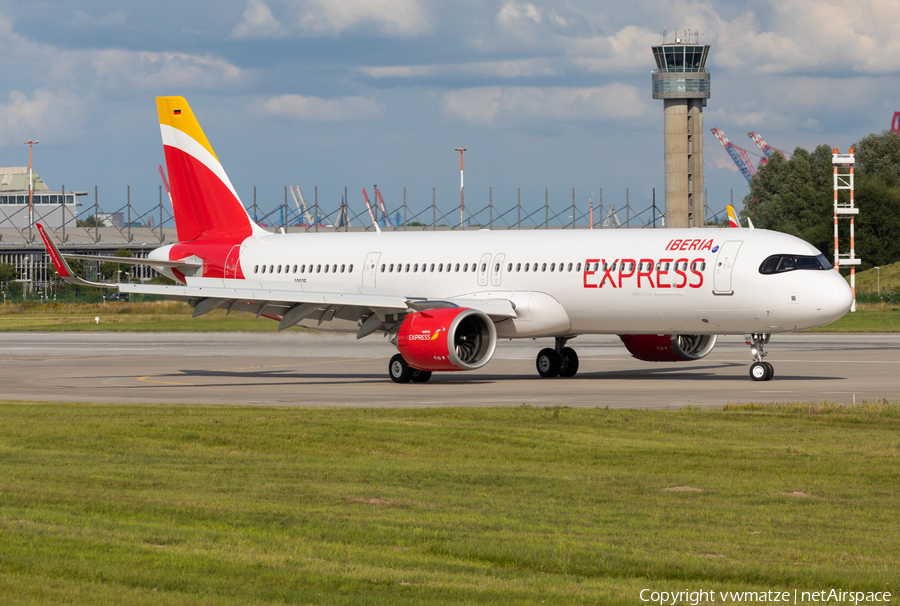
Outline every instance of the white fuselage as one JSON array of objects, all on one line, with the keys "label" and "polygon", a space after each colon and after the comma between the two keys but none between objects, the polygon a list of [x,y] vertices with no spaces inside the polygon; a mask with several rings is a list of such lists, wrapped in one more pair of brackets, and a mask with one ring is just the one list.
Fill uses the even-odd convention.
[{"label": "white fuselage", "polygon": [[[495,298],[512,300],[518,317],[495,325],[500,338],[577,335],[595,333],[622,334],[693,334],[772,333],[801,330],[830,323],[848,312],[852,296],[846,281],[835,270],[797,270],[764,276],[758,269],[771,254],[818,255],[817,249],[796,237],[759,229],[677,229],[596,230],[345,233],[274,234],[246,239],[240,254],[240,266],[246,281],[303,283],[304,288],[355,291],[374,289],[413,299]],[[154,251],[155,258],[168,258],[165,248]],[[327,328],[356,330],[356,324]]]}]

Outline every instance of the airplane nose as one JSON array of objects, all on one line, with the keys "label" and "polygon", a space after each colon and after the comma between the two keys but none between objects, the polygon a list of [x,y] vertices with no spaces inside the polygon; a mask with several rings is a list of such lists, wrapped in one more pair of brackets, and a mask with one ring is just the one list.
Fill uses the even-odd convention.
[{"label": "airplane nose", "polygon": [[836,271],[830,271],[826,287],[819,291],[817,297],[817,311],[822,314],[826,322],[833,322],[846,314],[851,308],[853,297],[851,289],[845,279]]}]

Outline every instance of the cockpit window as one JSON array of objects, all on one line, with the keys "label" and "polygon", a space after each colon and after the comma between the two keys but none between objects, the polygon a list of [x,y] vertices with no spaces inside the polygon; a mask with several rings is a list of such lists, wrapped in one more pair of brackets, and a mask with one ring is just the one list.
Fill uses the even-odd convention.
[{"label": "cockpit window", "polygon": [[829,270],[833,268],[824,255],[820,254],[816,256],[792,255],[782,254],[780,255],[773,255],[764,260],[759,269],[760,274],[773,274],[796,270]]}]

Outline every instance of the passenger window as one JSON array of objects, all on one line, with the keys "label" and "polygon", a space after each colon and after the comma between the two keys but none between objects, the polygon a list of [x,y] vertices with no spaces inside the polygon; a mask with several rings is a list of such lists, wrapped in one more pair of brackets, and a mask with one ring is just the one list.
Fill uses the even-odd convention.
[{"label": "passenger window", "polygon": [[611,267],[611,271],[615,271],[617,267],[617,263],[615,262],[614,262]]},{"label": "passenger window", "polygon": [[481,270],[483,273],[486,269],[486,264],[484,263],[483,262],[481,266]]},{"label": "passenger window", "polygon": [[516,272],[522,271],[521,270],[521,263],[517,263],[516,266]]},{"label": "passenger window", "polygon": [[459,272],[460,268],[460,264],[458,262],[455,266],[455,267],[454,271]]},{"label": "passenger window", "polygon": [[345,266],[343,263],[341,266],[341,273],[344,273],[345,271]]},{"label": "passenger window", "polygon": [[333,273],[337,273],[337,264],[334,264],[332,267],[332,271]]},{"label": "passenger window", "polygon": [[274,273],[274,265],[270,265],[269,268],[269,274]]},{"label": "passenger window", "polygon": [[321,273],[321,265],[317,265],[316,268],[316,273]]},{"label": "passenger window", "polygon": [[417,262],[414,266],[413,271],[416,272],[418,271],[419,264]]},{"label": "passenger window", "polygon": [[443,270],[443,265],[441,262],[438,267],[438,272],[442,272]]},{"label": "passenger window", "polygon": [[293,273],[295,273],[296,274],[298,270],[298,266],[296,265],[294,265],[293,268]]},{"label": "passenger window", "polygon": [[581,270],[581,264],[579,261],[576,266],[576,271],[580,272]]},{"label": "passenger window", "polygon": [[328,273],[329,269],[329,265],[326,264],[324,267],[324,273]]},{"label": "passenger window", "polygon": [[465,263],[463,267],[463,272],[467,272],[468,270],[468,263]]},{"label": "passenger window", "polygon": [[256,265],[254,269],[254,272],[255,274],[258,273],[259,269],[259,265]]},{"label": "passenger window", "polygon": [[451,263],[447,263],[449,264],[446,264],[446,271],[449,273],[451,271],[452,267],[451,268]]},{"label": "passenger window", "polygon": [[573,268],[573,264],[571,263],[569,263],[567,269],[570,273],[571,272]]},{"label": "passenger window", "polygon": [[386,265],[384,264],[382,264],[381,268],[381,272],[385,272],[385,269]]},{"label": "passenger window", "polygon": [[394,270],[394,264],[390,264],[389,268],[389,272],[393,272]]},{"label": "passenger window", "polygon": [[550,270],[551,272],[555,271],[555,263],[551,263],[550,268]]},{"label": "passenger window", "polygon": [[509,263],[507,268],[507,272],[511,272],[512,270],[512,263]]},{"label": "passenger window", "polygon": [[353,271],[353,264],[350,264],[348,270],[349,273],[352,273]]},{"label": "passenger window", "polygon": [[433,262],[430,266],[430,270],[428,271],[434,272],[435,268],[435,264]]},{"label": "passenger window", "polygon": [[525,272],[528,272],[529,270],[530,264],[528,263],[526,263],[524,269]]},{"label": "passenger window", "polygon": [[500,265],[501,264],[497,263],[495,265],[494,271],[497,272],[500,270]]},{"label": "passenger window", "polygon": [[547,264],[545,263],[543,263],[541,267],[541,271],[543,272],[546,271],[547,267]]}]

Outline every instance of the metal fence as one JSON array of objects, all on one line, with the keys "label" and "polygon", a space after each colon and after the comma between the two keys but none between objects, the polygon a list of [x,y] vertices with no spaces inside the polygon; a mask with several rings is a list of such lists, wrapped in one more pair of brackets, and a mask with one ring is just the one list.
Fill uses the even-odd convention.
[{"label": "metal fence", "polygon": [[[351,204],[346,186],[340,205],[320,205],[318,187],[313,188],[309,205],[298,188],[284,186],[284,199],[273,205],[257,204],[255,186],[252,205],[247,206],[248,213],[257,223],[271,230],[318,232],[324,230],[363,231],[386,230],[452,230],[482,228],[500,229],[652,228],[665,226],[665,214],[654,202],[632,205],[628,188],[618,203],[603,204],[603,189],[585,201],[578,202],[575,188],[563,203],[556,197],[551,205],[549,189],[545,188],[538,199],[532,194],[524,205],[521,188],[515,189],[515,203],[510,202],[510,192],[505,192],[502,202],[495,203],[493,188],[489,188],[485,196],[471,196],[477,202],[466,202],[462,213],[458,198],[438,203],[436,188],[432,188],[430,200],[420,198],[409,204],[405,187],[386,203],[380,190],[358,195],[358,200]],[[35,205],[33,223],[43,222],[59,243],[109,241],[109,236],[103,234],[104,228],[114,228],[117,233],[116,241],[132,243],[138,231],[140,240],[170,241],[174,234],[166,230],[174,227],[174,218],[168,197],[159,186],[157,203],[140,211],[132,204],[130,185],[123,202],[101,205],[98,187],[94,187],[93,204],[81,202],[76,206],[52,206]],[[1,245],[15,240],[27,245],[40,244],[36,231],[29,221],[23,226],[14,217],[28,212],[27,207],[10,213],[0,213]],[[728,220],[724,210],[708,216],[704,207],[698,215],[706,215],[697,225],[720,225]]]}]

